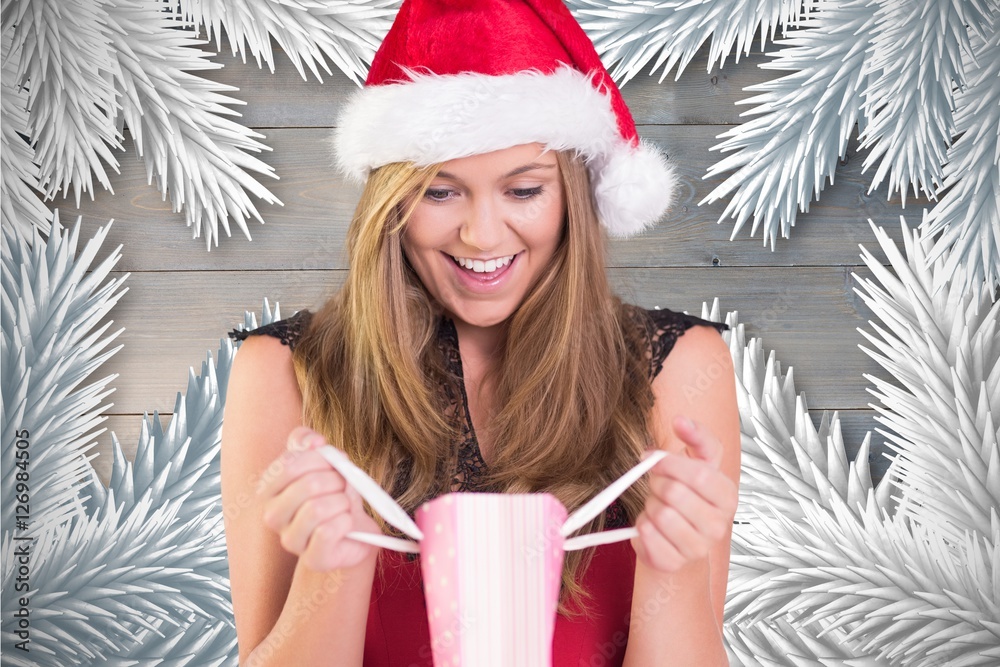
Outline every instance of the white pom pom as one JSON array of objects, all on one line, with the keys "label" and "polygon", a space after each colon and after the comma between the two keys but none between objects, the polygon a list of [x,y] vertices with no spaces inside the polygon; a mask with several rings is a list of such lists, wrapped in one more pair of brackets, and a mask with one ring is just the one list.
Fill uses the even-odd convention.
[{"label": "white pom pom", "polygon": [[656,146],[640,140],[640,145],[635,149],[624,143],[617,147],[603,160],[595,159],[591,168],[597,209],[602,222],[612,237],[628,237],[654,226],[673,201],[678,180],[674,169]]}]

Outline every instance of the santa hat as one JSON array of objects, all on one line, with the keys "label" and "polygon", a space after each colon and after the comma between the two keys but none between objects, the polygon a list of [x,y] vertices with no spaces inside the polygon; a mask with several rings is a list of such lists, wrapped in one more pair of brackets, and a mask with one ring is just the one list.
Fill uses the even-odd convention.
[{"label": "santa hat", "polygon": [[614,81],[609,76],[589,38],[561,0],[404,0],[391,28],[374,58],[363,89],[353,93],[341,112],[333,140],[339,169],[358,184],[366,180],[369,170],[391,162],[413,161],[418,167],[537,141],[552,150],[577,150],[589,170],[598,217],[611,236],[628,237],[656,223],[672,200],[676,178],[661,151],[638,137],[633,119]]}]

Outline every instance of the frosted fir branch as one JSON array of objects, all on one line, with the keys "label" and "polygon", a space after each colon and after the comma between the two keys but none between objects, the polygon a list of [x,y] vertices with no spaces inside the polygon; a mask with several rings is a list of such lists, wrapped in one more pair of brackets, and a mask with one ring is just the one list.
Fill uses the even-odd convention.
[{"label": "frosted fir branch", "polygon": [[[784,374],[772,351],[765,360],[761,339],[746,341],[745,328],[734,311],[724,317],[731,330],[722,333],[730,348],[737,377],[737,397],[741,423],[741,464],[740,503],[734,527],[732,557],[724,630],[733,665],[811,665],[827,659],[851,665],[864,654],[846,638],[846,632],[821,619],[804,625],[794,625],[785,616],[762,619],[746,613],[762,588],[785,586],[774,574],[781,561],[752,557],[752,539],[768,527],[758,525],[773,513],[791,522],[805,520],[804,506],[815,502],[825,507],[841,503],[860,516],[868,504],[874,507],[886,504],[888,484],[884,479],[877,492],[873,489],[868,464],[868,435],[853,462],[848,460],[837,414],[824,412],[818,428],[812,423],[803,394],[796,394],[791,368]],[[700,317],[719,321],[721,313],[717,299],[710,308],[704,303]],[[773,308],[778,310],[787,306],[779,296]]]},{"label": "frosted fir branch", "polygon": [[725,624],[724,631],[731,667],[787,666],[838,665],[844,667],[878,666],[883,663],[859,656],[843,643],[843,633],[835,630],[821,635],[821,628],[796,628],[780,616],[766,623]]},{"label": "frosted fir branch", "polygon": [[[262,306],[261,317],[259,321],[256,312],[250,311],[245,311],[243,323],[237,329],[241,331],[246,330],[251,330],[282,319],[280,308],[280,303],[276,301],[273,310],[270,305],[269,299],[265,296]],[[240,343],[238,341],[235,346],[239,347]]]},{"label": "frosted fir branch", "polygon": [[[4,530],[30,534],[49,524],[59,524],[82,512],[78,494],[91,473],[87,453],[94,445],[95,430],[106,418],[102,414],[114,375],[91,381],[89,376],[122,347],[109,347],[122,330],[107,334],[111,321],[98,326],[127,290],[121,286],[129,274],[107,279],[120,257],[120,246],[98,264],[94,262],[111,226],[101,227],[77,255],[80,240],[81,218],[70,231],[64,229],[55,213],[50,237],[43,241],[36,229],[33,243],[15,235],[14,228],[3,227],[10,250],[2,259],[2,368],[0,374],[3,392],[2,445],[0,452],[4,470],[14,472],[18,461],[26,466],[30,476],[32,522],[24,529],[15,524],[15,484],[4,482],[0,509]],[[17,447],[18,431],[28,431],[27,460]]]},{"label": "frosted fir branch", "polygon": [[322,81],[322,73],[331,74],[326,61],[334,63],[349,78],[360,86],[366,77],[368,66],[390,27],[399,7],[399,0],[366,0],[349,3],[331,3],[312,0],[180,0],[180,7],[187,20],[206,27],[209,39],[215,39],[218,49],[222,50],[222,34],[226,35],[233,54],[242,56],[244,63],[248,53],[256,59],[259,68],[264,61],[273,74],[274,70],[274,55],[271,43],[272,38],[289,58],[303,79],[307,79],[307,69],[317,80]]},{"label": "frosted fir branch", "polygon": [[[26,91],[18,86],[16,67],[21,55],[14,49],[12,31],[4,30],[2,37],[2,73],[0,77],[0,116],[4,120],[0,125],[0,226],[7,228],[17,225],[19,236],[31,239],[33,227],[45,234],[50,232],[52,214],[41,199],[39,167],[34,163],[34,151],[28,142],[28,97]],[[7,235],[2,235],[3,255],[8,255]]]},{"label": "frosted fir branch", "polygon": [[661,3],[624,3],[619,0],[569,0],[567,4],[596,47],[611,75],[619,85],[624,85],[656,57],[649,74],[663,67],[660,84],[674,68],[678,79],[704,43],[711,39],[708,64],[708,70],[724,65],[726,58],[733,52],[737,63],[741,54],[748,54],[756,35],[760,34],[762,50],[768,39],[772,40],[779,25],[786,27],[797,19],[800,3],[789,0],[677,0]]},{"label": "frosted fir branch", "polygon": [[942,183],[946,152],[956,132],[952,111],[955,105],[952,88],[964,86],[963,55],[971,53],[967,23],[978,21],[968,15],[976,15],[976,8],[963,0],[880,0],[870,57],[866,66],[869,72],[869,84],[865,94],[865,115],[869,121],[862,136],[861,149],[871,149],[864,162],[864,171],[877,164],[869,190],[874,191],[888,178],[890,194],[899,191],[904,205],[908,189],[912,187],[915,197],[921,190],[929,198],[934,198]]},{"label": "frosted fir branch", "polygon": [[944,175],[944,194],[921,225],[928,236],[942,231],[942,240],[932,258],[936,258],[950,248],[950,256],[944,270],[939,275],[939,282],[958,279],[962,274],[965,287],[972,287],[974,282],[984,282],[994,296],[1000,281],[1000,8],[985,42],[974,33],[971,38],[976,64],[967,61],[965,68],[968,84],[955,95],[956,110],[955,115],[956,131],[961,134],[948,151]]},{"label": "frosted fir branch", "polygon": [[[107,490],[94,475],[91,507],[102,505],[109,490],[128,513],[141,496],[151,492],[154,503],[162,503],[182,497],[185,501],[179,511],[179,520],[188,521],[219,504],[219,471],[218,450],[220,442],[224,399],[220,394],[217,366],[210,353],[198,376],[190,369],[186,394],[178,392],[173,413],[167,429],[163,429],[158,411],[152,416],[144,415],[134,462],[127,461],[117,438],[113,436],[111,455],[113,459],[111,477]],[[235,350],[230,341],[220,341],[218,369],[227,377]]]},{"label": "frosted fir branch", "polygon": [[[221,339],[215,362],[209,352],[198,375],[190,368],[186,392],[177,394],[174,410],[167,429],[163,429],[158,411],[143,417],[134,461],[128,461],[116,436],[112,433],[111,455],[113,460],[109,484],[106,488],[94,472],[87,495],[91,497],[89,506],[94,512],[107,502],[108,493],[112,493],[120,507],[127,513],[143,495],[151,492],[154,502],[164,502],[177,498],[185,498],[179,516],[183,521],[212,508],[218,509],[220,474],[219,460],[222,421],[229,375],[238,345],[228,338]],[[265,324],[281,319],[280,306],[277,302],[273,310],[265,297],[260,323]],[[246,311],[242,329],[258,327],[256,313]]]},{"label": "frosted fir branch", "polygon": [[938,256],[938,249],[928,232],[909,229],[901,217],[904,244],[902,253],[882,228],[870,223],[893,271],[888,269],[865,247],[861,257],[878,282],[854,276],[859,284],[855,290],[882,324],[870,323],[874,332],[860,330],[871,346],[861,348],[891,374],[891,379],[867,376],[874,386],[872,393],[878,400],[876,419],[888,429],[887,442],[897,453],[901,515],[915,524],[932,526],[957,545],[968,532],[990,536],[992,517],[1000,503],[1000,300],[992,303],[984,286],[969,290],[960,278],[936,289],[941,273],[947,271],[948,254]]},{"label": "frosted fir branch", "polygon": [[[192,616],[209,619],[231,618],[226,581],[204,574],[206,541],[220,539],[214,535],[206,536],[175,520],[179,500],[154,508],[146,497],[128,517],[114,512],[91,517],[78,517],[71,522],[47,529],[33,544],[31,588],[27,593],[33,604],[30,654],[8,656],[13,665],[87,665],[130,649],[143,629],[154,630],[153,619],[179,628],[183,620]],[[4,595],[4,618],[11,618],[17,603],[15,595]],[[4,589],[8,591],[15,568],[8,557],[4,570]],[[3,645],[10,645],[14,637],[6,627],[3,633]],[[4,549],[12,548],[5,538]]]},{"label": "frosted fir branch", "polygon": [[115,68],[102,1],[66,2],[62,0],[12,0],[4,3],[2,22],[4,34],[12,30],[14,48],[20,56],[15,85],[27,91],[28,131],[40,172],[39,184],[48,198],[73,189],[77,207],[82,192],[93,194],[93,176],[106,190],[112,190],[105,164],[118,173],[118,162],[111,149],[120,149],[121,145],[114,121],[118,106],[109,75]]},{"label": "frosted fir branch", "polygon": [[[784,374],[772,350],[765,361],[761,340],[757,337],[746,342],[744,325],[738,322],[738,314],[730,311],[724,319],[731,329],[722,335],[729,345],[737,378],[737,395],[741,425],[741,495],[737,521],[751,521],[761,510],[774,509],[790,516],[801,516],[800,504],[806,499],[818,501],[825,506],[831,496],[836,496],[852,507],[864,506],[873,487],[868,461],[871,434],[867,434],[854,461],[848,460],[838,414],[823,412],[818,428],[812,421],[804,394],[796,394],[792,369]],[[717,298],[710,308],[704,303],[701,317],[718,321],[721,315]],[[887,502],[887,485],[880,488],[879,502]]]},{"label": "frosted fir branch", "polygon": [[121,92],[124,117],[146,166],[148,181],[154,181],[161,192],[170,194],[175,212],[183,210],[189,227],[193,227],[194,238],[200,237],[204,227],[207,248],[218,245],[220,222],[229,237],[231,217],[249,240],[250,234],[245,222],[250,218],[262,220],[248,193],[270,204],[282,203],[247,172],[274,176],[272,168],[249,153],[269,149],[256,140],[258,134],[224,117],[236,113],[222,105],[239,103],[219,92],[233,89],[196,76],[190,72],[218,68],[207,57],[190,31],[178,29],[159,3],[148,0],[120,0],[107,8],[112,43],[119,60],[116,83]]},{"label": "frosted fir branch", "polygon": [[154,623],[152,628],[137,631],[133,648],[100,662],[102,667],[134,667],[138,665],[153,667],[168,664],[172,667],[238,667],[238,654],[235,629],[230,625],[192,615],[190,622],[179,630],[165,623]]},{"label": "frosted fir branch", "polygon": [[[756,531],[741,534],[738,539],[749,555],[734,555],[734,565],[759,569],[767,563],[766,578],[731,584],[731,595],[753,597],[734,619],[734,623],[764,623],[781,618],[800,631],[805,626],[822,622],[845,632],[845,640],[864,655],[876,655],[891,665],[991,665],[1000,657],[1000,585],[987,564],[998,555],[995,547],[984,547],[979,541],[974,563],[957,557],[947,548],[947,538],[926,527],[888,518],[871,502],[860,517],[837,499],[829,509],[804,503],[805,521],[794,521],[775,513],[759,518]],[[991,539],[1000,536],[1000,521]]]},{"label": "frosted fir branch", "polygon": [[838,162],[844,155],[863,101],[864,63],[875,22],[875,7],[866,0],[851,0],[843,3],[825,2],[803,22],[804,29],[793,31],[790,38],[778,42],[782,47],[774,60],[760,67],[791,72],[781,78],[746,88],[763,93],[742,103],[758,105],[744,114],[753,118],[720,136],[728,139],[712,149],[736,153],[719,161],[709,169],[706,178],[736,169],[699,204],[709,203],[732,195],[720,219],[736,218],[732,239],[752,216],[751,237],[762,227],[764,244],[775,247],[778,230],[787,239],[799,210],[806,212],[813,197],[818,198],[828,177],[832,184]]},{"label": "frosted fir branch", "polygon": [[[133,513],[146,513],[150,507],[173,506],[172,520],[181,532],[174,535],[180,544],[200,544],[200,548],[181,564],[199,576],[222,584],[226,598],[217,602],[227,605],[223,613],[210,619],[181,609],[164,610],[146,617],[147,624],[130,628],[135,641],[117,648],[107,659],[107,665],[158,664],[165,659],[178,666],[235,665],[237,658],[236,638],[228,598],[228,569],[220,492],[219,460],[225,393],[236,347],[229,338],[221,339],[216,364],[209,353],[197,377],[191,369],[186,394],[179,394],[168,429],[162,429],[159,415],[145,416],[134,463],[127,460],[117,438],[112,434],[113,465],[110,485],[106,489],[93,473],[88,491],[90,516],[121,522],[131,521]],[[262,324],[280,319],[280,306],[276,303],[273,311],[267,299],[263,301]],[[251,329],[257,327],[257,314],[245,312],[244,324]]]}]

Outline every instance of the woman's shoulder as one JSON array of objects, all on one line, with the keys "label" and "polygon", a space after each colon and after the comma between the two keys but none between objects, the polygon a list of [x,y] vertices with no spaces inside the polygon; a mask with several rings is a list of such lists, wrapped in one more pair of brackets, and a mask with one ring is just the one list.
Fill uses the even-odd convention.
[{"label": "woman's shoulder", "polygon": [[639,328],[647,344],[647,357],[650,363],[650,377],[655,378],[661,370],[664,362],[681,336],[692,327],[701,326],[711,327],[720,333],[730,328],[726,323],[709,320],[683,312],[664,308],[648,308],[624,303],[625,310],[634,324]]},{"label": "woman's shoulder", "polygon": [[248,330],[233,329],[227,335],[235,341],[241,342],[252,336],[262,335],[278,339],[283,345],[287,345],[290,350],[294,350],[295,346],[310,322],[312,315],[311,311],[304,309],[298,311],[288,318],[279,320]]}]

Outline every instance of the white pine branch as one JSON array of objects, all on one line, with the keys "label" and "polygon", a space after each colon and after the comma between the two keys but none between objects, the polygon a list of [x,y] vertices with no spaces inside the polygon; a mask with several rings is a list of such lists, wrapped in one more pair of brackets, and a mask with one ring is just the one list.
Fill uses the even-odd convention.
[{"label": "white pine branch", "polygon": [[[912,526],[902,519],[889,519],[871,502],[860,517],[836,498],[831,509],[804,503],[805,521],[794,521],[776,513],[761,516],[756,531],[741,533],[737,539],[749,555],[734,555],[733,565],[764,570],[762,579],[732,582],[730,595],[753,598],[733,620],[737,623],[767,623],[771,619],[783,619],[798,631],[821,622],[845,632],[844,640],[869,655],[876,655],[893,665],[993,665],[1000,655],[1000,581],[992,571],[998,555],[996,548],[971,540],[962,553],[976,552],[974,561],[956,558],[947,547],[947,538],[926,527]],[[1000,522],[996,522],[991,541],[1000,536]]]},{"label": "white pine branch", "polygon": [[[745,664],[801,665],[814,664],[877,665],[995,665],[1000,657],[1000,507],[995,495],[1000,487],[1000,449],[992,416],[1000,396],[1000,338],[996,336],[999,307],[988,308],[984,289],[967,293],[953,283],[934,293],[935,276],[947,258],[927,264],[933,249],[930,239],[904,228],[904,255],[880,228],[875,234],[891,265],[891,272],[865,250],[863,259],[875,276],[858,291],[888,330],[872,325],[878,335],[863,332],[877,351],[870,353],[891,372],[902,388],[871,378],[882,401],[880,422],[901,432],[886,435],[900,452],[887,478],[899,494],[899,509],[891,518],[876,493],[869,492],[862,506],[840,492],[810,498],[792,472],[821,466],[825,452],[795,448],[776,451],[766,462],[751,451],[750,463],[791,487],[798,508],[742,485],[741,498],[754,512],[734,527],[725,632],[735,661]],[[759,361],[742,374],[737,386],[775,386],[773,400],[739,407],[752,414],[754,427],[791,400],[794,392],[780,382],[780,372],[764,381]],[[770,420],[779,431],[784,420]]]},{"label": "white pine branch", "polygon": [[121,91],[124,117],[147,167],[147,176],[151,183],[154,177],[161,192],[169,192],[175,211],[184,210],[188,226],[193,226],[196,239],[204,228],[207,247],[218,244],[220,222],[228,236],[230,216],[249,239],[246,219],[262,219],[247,192],[270,204],[281,203],[247,171],[274,176],[272,168],[248,153],[268,149],[257,140],[258,134],[224,117],[236,113],[222,105],[238,103],[218,91],[233,90],[190,73],[218,67],[207,60],[190,31],[178,29],[156,0],[118,0],[108,10],[112,43],[120,62],[117,83]]},{"label": "white pine branch", "polygon": [[111,148],[122,148],[114,121],[117,110],[115,91],[109,80],[116,65],[111,51],[103,4],[100,0],[65,2],[61,0],[12,0],[3,4],[3,31],[13,31],[14,48],[21,55],[15,82],[27,91],[29,115],[27,128],[40,170],[40,185],[50,199],[62,190],[66,195],[72,186],[79,207],[81,191],[93,194],[93,175],[109,191],[111,186],[104,164],[118,172],[118,163]]},{"label": "white pine branch", "polygon": [[376,51],[389,29],[398,10],[399,0],[367,0],[349,3],[334,3],[309,0],[180,0],[180,7],[186,19],[205,26],[210,39],[214,37],[220,50],[223,32],[227,37],[234,56],[252,54],[260,67],[262,59],[274,72],[274,56],[271,45],[272,38],[289,58],[305,80],[307,68],[316,79],[322,81],[322,72],[331,73],[326,60],[331,61],[353,81],[361,86]]},{"label": "white pine branch", "polygon": [[911,186],[916,196],[921,189],[927,197],[933,198],[941,186],[947,150],[956,132],[952,111],[954,107],[953,86],[964,86],[963,55],[971,53],[967,24],[974,21],[966,15],[976,10],[963,0],[879,0],[876,28],[867,65],[870,83],[865,93],[865,115],[869,121],[863,134],[861,148],[872,148],[864,161],[864,170],[878,163],[869,189],[871,193],[888,177],[890,194],[899,190],[903,203]]},{"label": "white pine branch", "polygon": [[[131,649],[144,630],[154,629],[153,621],[165,622],[175,627],[163,626],[160,631],[176,631],[180,621],[193,616],[208,619],[231,617],[227,582],[205,568],[219,557],[205,557],[205,546],[222,539],[221,532],[209,535],[177,520],[178,500],[154,508],[147,496],[127,517],[112,511],[48,528],[33,543],[31,589],[26,593],[36,610],[46,610],[31,619],[31,652],[22,656],[13,651],[4,657],[15,665],[88,665]],[[16,567],[12,558],[4,558],[3,590],[11,590]],[[17,596],[4,595],[3,614],[10,619],[17,606]],[[5,647],[15,638],[6,628],[2,636]],[[13,545],[5,538],[3,546],[7,554]]]},{"label": "white pine branch", "polygon": [[902,218],[905,256],[883,230],[872,225],[880,247],[891,262],[892,273],[864,247],[862,258],[879,283],[859,277],[856,291],[884,325],[871,324],[876,333],[861,332],[872,346],[861,348],[891,374],[892,380],[868,376],[879,404],[873,406],[880,414],[875,418],[890,430],[886,439],[897,452],[901,515],[914,523],[930,525],[957,545],[968,532],[991,536],[991,517],[1000,505],[1000,329],[1000,300],[990,304],[989,295],[981,284],[970,290],[960,278],[936,290],[949,255],[939,254],[928,232],[908,229]]},{"label": "white pine branch", "polygon": [[[737,377],[737,397],[741,420],[741,464],[740,503],[735,524],[729,596],[727,600],[725,632],[733,664],[813,665],[825,660],[845,664],[875,664],[862,661],[854,643],[847,640],[845,632],[834,628],[825,629],[823,620],[794,628],[783,618],[769,620],[775,627],[746,621],[746,608],[756,597],[756,589],[771,581],[774,562],[739,557],[750,555],[743,536],[757,532],[757,523],[773,511],[789,520],[803,520],[803,505],[815,502],[826,507],[838,502],[853,508],[859,517],[865,505],[884,502],[888,482],[880,484],[878,498],[874,494],[868,465],[869,435],[865,439],[854,461],[848,461],[837,413],[824,412],[818,428],[813,423],[803,394],[796,395],[791,369],[785,374],[772,351],[765,362],[761,341],[757,337],[746,342],[744,325],[738,322],[738,313],[728,312],[724,319],[731,329],[723,333],[732,354]],[[716,298],[711,307],[703,303],[701,317],[721,322],[719,303]],[[772,309],[779,311],[790,306],[780,295]]]},{"label": "white pine branch", "polygon": [[162,428],[159,413],[144,416],[134,462],[127,461],[116,437],[112,434],[112,470],[110,482],[106,489],[94,474],[90,491],[92,509],[104,505],[110,492],[127,514],[144,495],[150,494],[154,503],[163,503],[175,499],[185,500],[178,511],[178,520],[187,522],[207,511],[211,512],[212,520],[221,519],[219,504],[219,450],[226,383],[235,351],[232,341],[225,339],[220,342],[217,364],[209,353],[198,376],[190,369],[186,393],[178,392],[173,415],[166,430]]},{"label": "white pine branch", "polygon": [[[72,230],[64,230],[55,214],[50,237],[44,242],[35,230],[32,244],[4,226],[10,252],[2,259],[2,369],[0,373],[3,397],[2,450],[3,468],[13,481],[18,461],[26,464],[31,495],[31,521],[26,529],[18,528],[19,533],[39,530],[46,524],[59,524],[82,511],[77,494],[92,473],[86,453],[94,446],[95,429],[107,418],[100,415],[109,405],[102,402],[113,390],[106,388],[115,375],[88,382],[90,375],[122,347],[108,348],[122,330],[106,334],[112,322],[97,326],[127,290],[121,286],[128,274],[104,282],[120,257],[120,246],[96,266],[92,266],[111,225],[100,228],[77,255],[81,223],[79,218]],[[5,532],[15,530],[15,485],[4,482],[0,511]],[[18,458],[17,431],[28,430],[28,459]]]},{"label": "white pine branch", "polygon": [[729,54],[734,52],[737,63],[741,54],[749,53],[754,37],[761,35],[761,49],[768,38],[772,40],[779,25],[787,26],[798,17],[799,3],[792,0],[676,0],[660,3],[640,3],[617,0],[569,0],[568,4],[574,16],[594,43],[612,77],[622,86],[637,74],[656,56],[656,61],[650,69],[650,75],[663,66],[660,84],[674,67],[678,78],[704,43],[711,39],[708,66],[709,71],[717,64],[722,67]]},{"label": "white pine branch", "polygon": [[956,94],[955,128],[961,135],[948,151],[944,175],[944,186],[947,190],[922,224],[928,234],[943,232],[937,255],[951,248],[949,261],[940,276],[940,281],[958,278],[960,265],[964,267],[965,286],[971,286],[974,280],[983,281],[994,295],[1000,281],[1000,10],[998,10],[991,31],[984,42],[976,33],[972,33],[972,48],[978,65],[970,62],[966,64],[967,86]]},{"label": "white pine branch", "polygon": [[777,617],[766,623],[727,623],[724,629],[731,667],[757,667],[764,665],[771,667],[814,667],[818,665],[845,667],[874,667],[887,664],[874,658],[861,656],[844,644],[843,633],[835,629],[821,635],[822,628],[804,628],[791,625],[785,618]]},{"label": "white pine branch", "polygon": [[732,195],[720,220],[730,217],[736,218],[732,239],[752,216],[751,236],[762,226],[764,242],[774,248],[779,227],[783,238],[788,238],[799,209],[806,212],[812,197],[818,197],[828,177],[832,184],[838,161],[844,155],[863,101],[864,63],[875,20],[875,8],[866,0],[851,0],[844,2],[818,2],[819,11],[806,18],[803,29],[792,32],[773,62],[762,64],[762,68],[792,71],[784,77],[748,88],[763,93],[743,103],[759,105],[747,113],[754,118],[720,136],[729,138],[712,150],[739,151],[710,167],[707,177],[736,169],[699,204],[708,203]]},{"label": "white pine branch", "polygon": [[[869,435],[862,444],[854,461],[849,461],[844,443],[838,413],[823,412],[818,428],[812,421],[804,394],[796,394],[792,370],[784,374],[772,350],[765,361],[761,340],[757,337],[746,342],[744,325],[738,322],[738,314],[730,311],[724,319],[731,329],[722,334],[729,345],[737,377],[737,396],[741,421],[741,501],[736,521],[750,521],[763,509],[776,509],[790,516],[801,516],[800,504],[805,500],[816,500],[825,506],[834,495],[855,508],[863,506],[873,488],[868,462]],[[721,315],[717,299],[710,308],[704,304],[701,317],[718,321]],[[775,308],[789,307],[780,297]]]},{"label": "white pine branch", "polygon": [[141,628],[135,633],[133,647],[117,655],[109,657],[99,664],[103,667],[158,667],[166,664],[172,667],[237,667],[238,657],[235,632],[232,626],[217,619],[208,619],[195,615],[190,615],[182,629],[178,629],[171,624],[161,621],[152,623],[150,628]]},{"label": "white pine branch", "polygon": [[[20,60],[20,55],[14,48],[12,30],[4,30],[2,37],[2,73],[0,103],[2,122],[0,126],[0,226],[7,227],[19,226],[18,234],[26,238],[31,237],[33,227],[45,234],[49,234],[52,215],[41,199],[40,174],[38,167],[34,162],[34,151],[28,143],[28,93],[17,85],[17,64]],[[7,236],[3,235],[3,255],[8,254]]]},{"label": "white pine branch", "polygon": [[[167,429],[162,429],[158,414],[144,416],[135,461],[127,461],[116,437],[112,434],[112,454],[114,458],[110,487],[106,489],[94,474],[91,479],[89,508],[92,514],[120,523],[131,521],[133,512],[141,514],[160,506],[172,506],[172,520],[182,531],[177,538],[181,545],[197,544],[200,548],[180,563],[198,577],[226,583],[228,575],[220,495],[219,459],[222,417],[230,368],[237,348],[229,338],[221,339],[215,364],[210,353],[197,377],[191,369],[186,394],[178,394],[174,414]],[[227,600],[225,612],[210,619],[183,609],[166,610],[146,617],[147,625],[130,628],[135,641],[116,648],[106,663],[111,665],[157,664],[166,659],[179,666],[236,665],[236,641]],[[265,298],[262,321],[263,325],[280,318],[280,307],[276,304],[273,312]],[[257,314],[247,312],[244,317],[245,327],[257,327]],[[242,511],[237,505],[228,511]],[[190,595],[183,587],[179,593]]]}]

